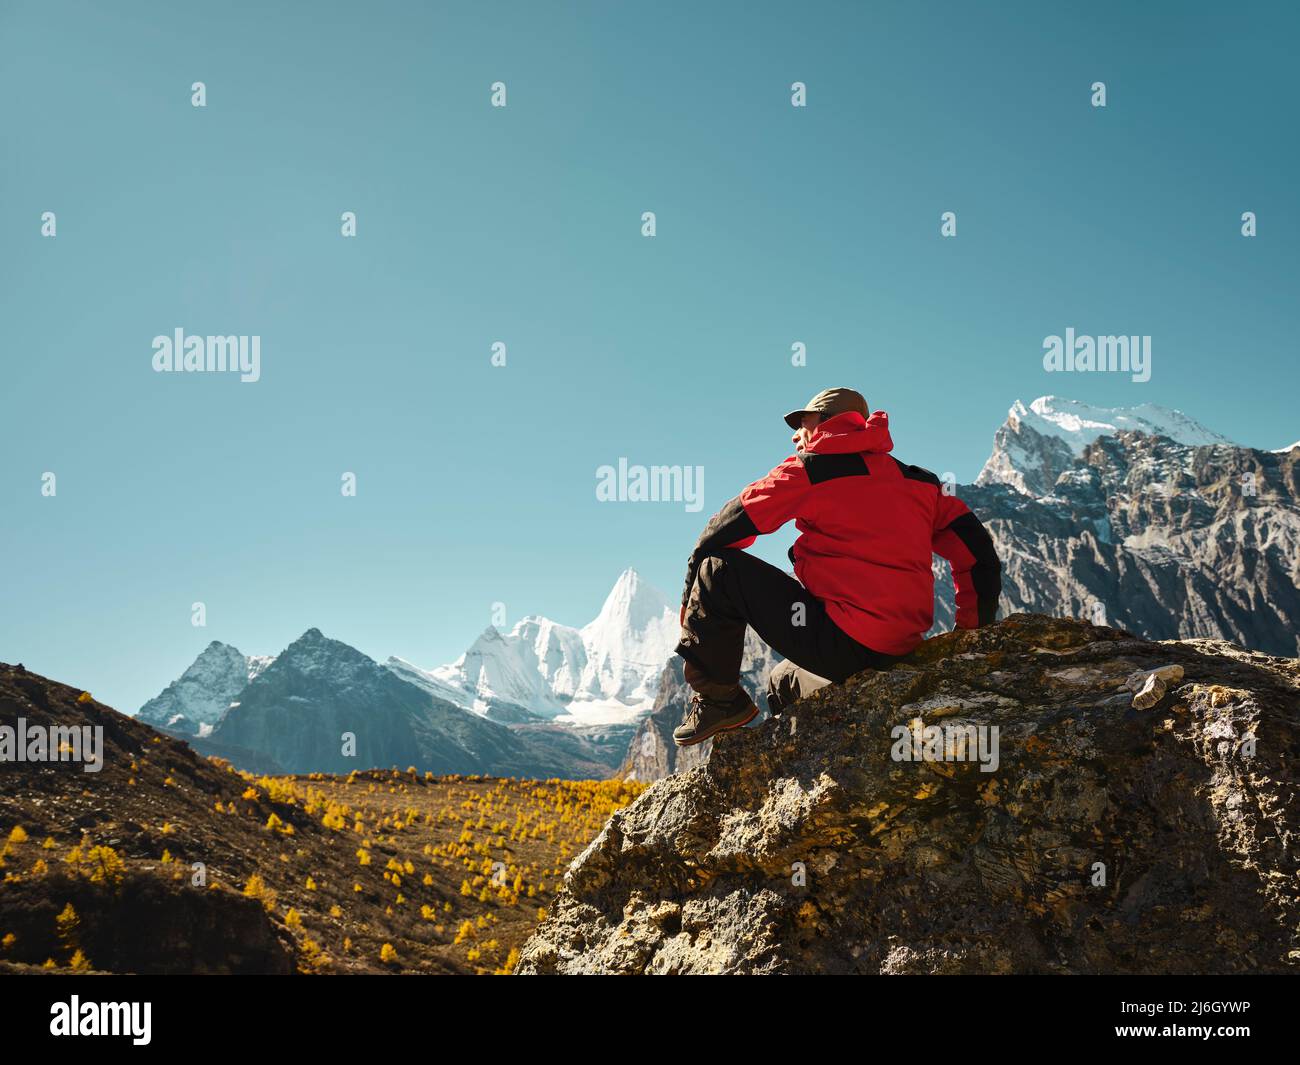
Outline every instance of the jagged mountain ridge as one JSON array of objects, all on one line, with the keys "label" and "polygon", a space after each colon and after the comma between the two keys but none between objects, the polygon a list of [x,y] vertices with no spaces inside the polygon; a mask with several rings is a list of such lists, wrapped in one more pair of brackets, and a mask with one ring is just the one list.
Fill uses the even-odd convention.
[{"label": "jagged mountain ridge", "polygon": [[[596,619],[579,630],[536,616],[526,617],[505,635],[490,627],[457,663],[431,672],[395,657],[381,668],[405,687],[395,687],[368,673],[374,662],[357,650],[310,629],[294,646],[290,660],[244,656],[234,647],[214,641],[178,680],[147,705],[140,720],[189,740],[199,750],[256,772],[325,771],[339,762],[340,700],[357,709],[374,700],[384,724],[373,729],[371,747],[358,753],[358,760],[379,759],[375,764],[437,764],[446,772],[503,773],[571,778],[608,777],[620,766],[639,718],[651,710],[657,679],[676,639],[676,619],[662,594],[629,568],[619,577]],[[479,732],[445,712],[449,706],[468,719],[495,726]],[[429,731],[428,723],[413,725],[431,714],[439,721],[422,745],[413,729]],[[356,684],[357,672],[368,674],[366,685]],[[395,757],[408,743],[411,756]],[[267,678],[259,674],[279,661]]]},{"label": "jagged mountain ridge", "polygon": [[1236,445],[1220,434],[1209,429],[1182,412],[1148,403],[1132,407],[1103,408],[1060,397],[1043,395],[1027,406],[1017,399],[1002,426],[996,431],[992,451],[975,482],[978,486],[1004,482],[1029,496],[1049,495],[1059,475],[1071,468],[1087,447],[1098,438],[1128,431],[1163,437],[1187,446]]},{"label": "jagged mountain ridge", "polygon": [[137,719],[180,735],[203,737],[209,735],[240,691],[275,659],[268,656],[246,656],[233,646],[213,640],[177,680],[139,709]]},{"label": "jagged mountain ridge", "polygon": [[[976,485],[958,487],[957,494],[981,516],[997,543],[1004,567],[1003,613],[1028,611],[1059,616],[1093,617],[1153,639],[1214,638],[1279,655],[1294,656],[1300,648],[1300,449],[1264,451],[1224,442],[1199,442],[1216,436],[1175,411],[1149,421],[1169,425],[1189,442],[1127,429],[1106,433],[1081,447],[1036,432],[1016,404],[999,433],[997,444]],[[935,624],[940,630],[952,625],[951,584],[944,565],[935,564],[940,592]],[[1008,464],[1022,461],[1025,468],[1009,474]]]},{"label": "jagged mountain ridge", "polygon": [[416,675],[463,707],[484,716],[525,713],[580,724],[633,723],[648,711],[654,700],[656,680],[678,636],[677,616],[664,595],[629,568],[620,575],[596,618],[579,630],[536,615],[523,618],[506,634],[490,626],[456,662],[428,671],[396,658],[389,665],[405,675]]}]

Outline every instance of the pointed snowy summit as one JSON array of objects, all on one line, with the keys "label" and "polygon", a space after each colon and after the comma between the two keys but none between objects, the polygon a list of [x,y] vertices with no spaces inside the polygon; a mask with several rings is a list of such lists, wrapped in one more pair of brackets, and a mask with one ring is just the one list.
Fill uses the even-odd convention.
[{"label": "pointed snowy summit", "polygon": [[595,619],[579,629],[536,615],[525,616],[505,634],[490,626],[455,663],[427,671],[400,660],[389,660],[389,668],[479,715],[500,714],[506,706],[570,723],[597,724],[635,720],[650,710],[660,674],[669,659],[678,636],[677,613],[664,594],[630,568],[619,575]]}]

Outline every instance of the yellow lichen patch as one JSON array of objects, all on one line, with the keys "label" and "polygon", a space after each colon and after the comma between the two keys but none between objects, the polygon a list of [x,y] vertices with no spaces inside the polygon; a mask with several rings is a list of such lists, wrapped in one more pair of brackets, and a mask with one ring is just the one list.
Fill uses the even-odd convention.
[{"label": "yellow lichen patch", "polygon": [[990,806],[997,805],[999,801],[998,790],[999,783],[996,779],[992,779],[982,786],[977,789],[979,795],[982,802],[986,805]]},{"label": "yellow lichen patch", "polygon": [[1232,702],[1248,698],[1248,693],[1220,685],[1198,685],[1193,685],[1192,692],[1193,699],[1199,696],[1207,697],[1211,707],[1220,708]]},{"label": "yellow lichen patch", "polygon": [[1045,895],[1045,899],[1055,919],[1064,924],[1069,923],[1072,912],[1081,900],[1084,890],[1081,885],[1073,884],[1063,884],[1049,890]]},{"label": "yellow lichen patch", "polygon": [[929,798],[939,790],[939,783],[932,781],[925,781],[920,786],[913,797],[918,800],[924,800]]}]

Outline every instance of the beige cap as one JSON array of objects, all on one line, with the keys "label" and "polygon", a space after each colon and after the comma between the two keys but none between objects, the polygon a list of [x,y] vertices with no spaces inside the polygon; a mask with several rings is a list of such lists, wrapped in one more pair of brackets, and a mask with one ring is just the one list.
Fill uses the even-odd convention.
[{"label": "beige cap", "polygon": [[849,388],[837,387],[821,391],[810,400],[805,408],[793,411],[785,416],[785,422],[793,429],[799,429],[806,414],[815,413],[822,415],[823,420],[833,416],[851,411],[855,411],[867,418],[871,412],[863,396],[858,392]]}]

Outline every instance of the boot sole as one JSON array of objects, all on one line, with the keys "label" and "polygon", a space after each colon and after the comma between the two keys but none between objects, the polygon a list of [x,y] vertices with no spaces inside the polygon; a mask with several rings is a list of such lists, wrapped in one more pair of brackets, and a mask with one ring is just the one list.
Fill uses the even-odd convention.
[{"label": "boot sole", "polygon": [[748,714],[740,720],[736,721],[723,720],[710,731],[687,740],[680,740],[674,737],[675,746],[682,747],[692,746],[703,742],[722,732],[740,728],[752,721],[759,711],[756,705],[752,704]]}]

